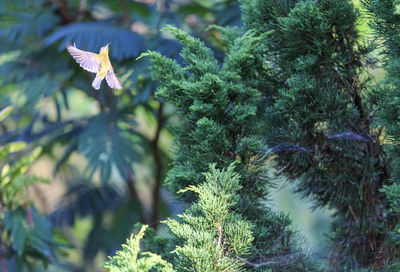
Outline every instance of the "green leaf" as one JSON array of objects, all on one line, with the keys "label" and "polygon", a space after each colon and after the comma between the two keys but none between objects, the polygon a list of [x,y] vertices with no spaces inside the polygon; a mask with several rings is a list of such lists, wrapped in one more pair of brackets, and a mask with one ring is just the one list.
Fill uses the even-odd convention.
[{"label": "green leaf", "polygon": [[133,172],[132,167],[132,163],[139,160],[140,157],[139,152],[141,150],[139,138],[135,136],[129,131],[124,129],[122,125],[118,125],[117,121],[112,115],[104,114],[100,114],[100,115],[92,118],[84,132],[79,136],[78,152],[82,153],[88,160],[87,172],[89,179],[92,179],[96,171],[99,170],[101,180],[105,182],[109,180],[111,176],[112,168],[116,167],[122,177],[125,177],[127,172]]},{"label": "green leaf", "polygon": [[13,249],[16,250],[19,256],[22,256],[24,249],[26,238],[26,234],[24,224],[26,224],[27,217],[24,218],[20,210],[12,210],[7,212],[5,218],[4,222],[5,226],[5,229],[11,233],[12,245]]},{"label": "green leaf", "polygon": [[19,141],[21,142],[13,142],[9,144],[8,143],[9,152],[11,153],[20,151],[26,148],[27,145],[26,142]]},{"label": "green leaf", "polygon": [[182,15],[183,16],[187,16],[191,14],[195,14],[200,16],[202,17],[204,16],[211,11],[210,9],[198,3],[190,3],[188,4],[182,5],[178,8],[177,13]]},{"label": "green leaf", "polygon": [[11,105],[9,106],[8,106],[0,111],[0,122],[4,120],[8,115],[10,115],[13,110],[13,106]]}]

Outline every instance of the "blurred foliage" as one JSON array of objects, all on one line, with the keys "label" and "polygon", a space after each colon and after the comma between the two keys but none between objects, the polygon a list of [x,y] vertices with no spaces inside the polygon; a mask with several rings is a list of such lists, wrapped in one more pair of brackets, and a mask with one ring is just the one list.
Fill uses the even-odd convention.
[{"label": "blurred foliage", "polygon": [[[131,232],[134,221],[146,222],[156,228],[160,218],[169,214],[171,208],[160,195],[161,185],[170,157],[170,151],[167,144],[170,140],[169,122],[176,122],[173,108],[153,96],[156,86],[150,79],[146,69],[148,61],[135,59],[140,53],[149,50],[156,50],[181,62],[178,53],[182,46],[159,30],[167,23],[183,28],[210,44],[218,59],[222,59],[220,47],[215,38],[215,31],[203,31],[209,24],[240,25],[239,6],[234,0],[187,1],[169,0],[161,1],[59,0],[4,0],[0,4],[0,109],[13,105],[14,111],[1,126],[0,144],[5,145],[15,141],[27,143],[27,147],[41,145],[43,149],[39,156],[52,160],[53,174],[62,181],[66,189],[63,198],[53,207],[49,219],[61,233],[61,240],[81,251],[84,263],[77,262],[66,256],[72,252],[64,249],[59,268],[71,271],[94,268],[98,254],[112,254]],[[110,57],[116,73],[123,85],[123,91],[114,91],[105,86],[99,91],[93,90],[90,85],[93,75],[81,69],[64,49],[66,44],[72,42],[82,49],[97,52],[104,44],[111,42]],[[76,243],[72,227],[83,217],[92,219],[88,238]],[[144,198],[142,193],[151,196],[149,200]]]},{"label": "blurred foliage", "polygon": [[[0,245],[1,271],[43,271],[44,267],[50,262],[55,262],[55,257],[54,252],[55,244],[52,237],[52,229],[49,220],[38,213],[34,205],[29,201],[28,194],[28,186],[34,184],[48,181],[27,174],[28,168],[39,156],[42,150],[39,146],[30,153],[22,152],[26,145],[24,142],[12,142],[1,146],[0,147],[0,236],[1,234]],[[12,112],[12,107],[8,106],[0,112],[0,124]]]},{"label": "blurred foliage", "polygon": [[[145,223],[156,229],[160,219],[177,212],[177,205],[169,201],[170,196],[160,188],[165,176],[174,193],[188,186],[198,193],[203,176],[211,161],[224,168],[237,158],[242,158],[237,170],[243,178],[241,194],[245,197],[231,213],[241,212],[246,220],[259,222],[253,229],[254,242],[250,248],[254,262],[265,260],[273,262],[277,271],[311,271],[303,252],[298,254],[287,216],[263,208],[272,182],[260,174],[260,166],[271,153],[281,173],[299,181],[299,191],[312,196],[318,205],[328,205],[337,210],[333,242],[341,239],[350,243],[339,243],[332,260],[352,267],[372,263],[381,270],[398,271],[398,265],[384,265],[380,258],[395,255],[395,251],[387,252],[392,244],[399,246],[399,218],[398,153],[398,57],[398,2],[393,0],[363,0],[365,7],[379,15],[373,27],[383,41],[384,64],[388,72],[388,83],[367,93],[366,67],[375,64],[375,59],[365,57],[373,48],[361,42],[358,32],[367,28],[359,23],[359,13],[345,0],[301,1],[291,0],[269,1],[241,1],[248,34],[233,26],[241,26],[239,4],[233,0],[1,0],[0,5],[0,166],[1,203],[0,216],[0,271],[95,271],[106,255],[113,255],[130,234],[136,221]],[[111,42],[110,57],[116,73],[123,85],[123,91],[114,91],[104,85],[99,92],[90,88],[93,75],[81,69],[63,48],[70,42],[85,50],[96,52],[106,43]],[[28,187],[47,180],[26,173],[33,161],[49,159],[55,180],[60,180],[65,191],[63,197],[50,207],[48,216],[43,216],[29,200]],[[142,240],[145,248],[160,255],[139,253],[139,243],[144,230],[127,240],[127,244],[107,266],[111,269],[121,267],[117,257],[132,258],[138,256],[157,264],[174,263],[167,238],[157,236]],[[179,231],[184,225],[190,231],[204,226],[187,215],[205,216],[200,200],[183,213],[183,220],[167,221],[181,243],[182,268],[192,267],[188,260],[199,248],[185,232]],[[135,59],[146,50],[166,66],[158,70],[160,97],[153,96],[158,84],[150,80],[147,58]],[[178,148],[171,172],[167,176],[167,164],[172,160],[169,145],[172,133],[177,135]],[[174,31],[179,40],[186,45],[184,49],[169,33],[160,31],[168,23],[186,32]],[[218,234],[215,227],[201,233],[214,247]],[[370,124],[378,107],[378,126],[386,126],[383,132]],[[209,89],[219,91],[210,104]],[[185,192],[186,199],[196,199],[196,194]],[[255,45],[268,36],[268,41],[260,48]],[[202,255],[212,259],[211,249]],[[232,226],[231,243],[237,233]],[[169,128],[179,123],[182,130]],[[224,52],[236,52],[225,58]],[[208,28],[211,25],[232,26]],[[229,249],[227,255],[236,257]]]}]

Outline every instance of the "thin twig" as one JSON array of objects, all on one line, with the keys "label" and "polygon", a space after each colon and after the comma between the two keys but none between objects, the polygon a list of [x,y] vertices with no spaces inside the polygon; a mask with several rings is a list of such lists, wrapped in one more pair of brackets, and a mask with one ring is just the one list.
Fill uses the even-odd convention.
[{"label": "thin twig", "polygon": [[297,254],[289,254],[280,256],[272,257],[268,259],[264,259],[262,262],[256,263],[251,262],[244,259],[241,259],[244,263],[254,268],[257,268],[267,266],[273,266],[271,265],[278,266],[286,266],[291,264],[294,263],[299,256],[299,254],[295,253]]},{"label": "thin twig", "polygon": [[350,211],[350,212],[352,215],[355,221],[358,222],[358,219],[354,211],[351,206],[352,205],[348,205],[348,207]]},{"label": "thin twig", "polygon": [[4,256],[3,255],[1,256],[2,270],[3,272],[7,272],[8,271]]},{"label": "thin twig", "polygon": [[276,174],[279,174],[285,170],[289,165],[289,163],[287,164],[276,172]]},{"label": "thin twig", "polygon": [[32,214],[30,207],[26,202],[24,205],[24,206],[26,210],[28,219],[29,226],[32,228],[34,227],[34,222]]},{"label": "thin twig", "polygon": [[218,238],[217,247],[219,249],[221,244],[222,232],[222,228],[220,224],[218,227],[217,225],[217,227],[219,234]]}]

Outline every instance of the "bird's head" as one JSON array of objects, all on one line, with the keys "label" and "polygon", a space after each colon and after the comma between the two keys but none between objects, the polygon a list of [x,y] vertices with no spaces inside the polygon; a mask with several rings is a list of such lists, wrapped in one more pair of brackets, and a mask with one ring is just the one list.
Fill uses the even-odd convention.
[{"label": "bird's head", "polygon": [[111,42],[106,45],[102,47],[101,48],[100,52],[103,53],[108,53],[109,49],[109,45],[111,44]]}]

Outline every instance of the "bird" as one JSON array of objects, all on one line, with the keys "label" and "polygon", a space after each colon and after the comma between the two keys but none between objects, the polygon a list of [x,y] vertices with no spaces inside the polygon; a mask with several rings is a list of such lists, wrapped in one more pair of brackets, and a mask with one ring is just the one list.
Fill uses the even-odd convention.
[{"label": "bird", "polygon": [[119,80],[115,74],[108,55],[109,49],[109,43],[101,48],[99,54],[94,53],[82,50],[77,48],[75,44],[67,44],[66,48],[70,54],[82,68],[88,71],[96,74],[96,76],[92,83],[92,87],[97,90],[99,90],[101,85],[102,80],[105,78],[107,83],[110,88],[115,89],[122,89],[122,86]]}]

